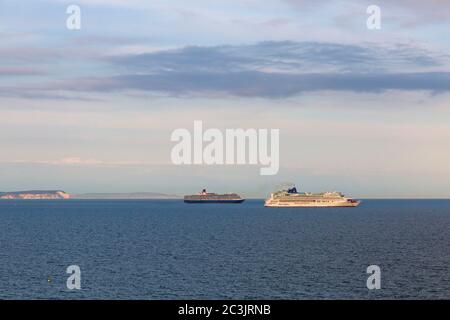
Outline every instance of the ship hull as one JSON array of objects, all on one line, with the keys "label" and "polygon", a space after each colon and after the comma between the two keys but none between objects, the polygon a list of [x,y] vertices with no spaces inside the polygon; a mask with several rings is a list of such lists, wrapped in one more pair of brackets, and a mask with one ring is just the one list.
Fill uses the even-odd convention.
[{"label": "ship hull", "polygon": [[269,200],[265,202],[265,207],[287,208],[290,207],[316,208],[343,207],[357,207],[360,203],[360,201],[356,202],[348,202],[344,201],[340,202],[320,203],[306,203],[290,202],[286,203],[275,201],[269,201]]},{"label": "ship hull", "polygon": [[244,202],[245,200],[245,199],[227,200],[186,200],[185,198],[184,202],[187,203],[224,203],[231,203],[235,204]]}]

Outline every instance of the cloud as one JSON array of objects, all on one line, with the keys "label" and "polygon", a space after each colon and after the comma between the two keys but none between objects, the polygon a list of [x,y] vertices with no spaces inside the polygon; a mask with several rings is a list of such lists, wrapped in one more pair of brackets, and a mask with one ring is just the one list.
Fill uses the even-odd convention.
[{"label": "cloud", "polygon": [[0,47],[0,59],[3,61],[18,61],[24,63],[38,62],[38,63],[55,61],[53,60],[57,59],[65,58],[60,50],[53,48],[44,48],[28,46],[26,47]]},{"label": "cloud", "polygon": [[[67,91],[65,92],[57,92],[60,91],[56,88],[45,88],[42,86],[22,86],[10,87],[6,86],[4,87],[0,87],[0,97],[13,98],[18,98],[36,100],[57,100],[66,101],[68,100],[73,101],[96,102],[103,101],[102,99],[91,97],[78,93],[75,95],[72,93]],[[9,106],[0,104],[0,109],[4,108],[9,108]],[[11,79],[11,75],[7,75],[7,79]],[[1,71],[0,76],[1,78]]]},{"label": "cloud", "polygon": [[13,76],[34,75],[42,75],[47,74],[43,71],[35,68],[29,67],[22,67],[16,66],[18,67],[10,66],[0,66],[0,77],[3,76]]},{"label": "cloud", "polygon": [[[245,97],[282,98],[293,96],[306,92],[317,91],[379,92],[387,90],[425,90],[435,92],[450,91],[450,81],[448,68],[450,59],[447,55],[403,44],[381,46],[366,43],[361,45],[312,42],[301,42],[283,41],[281,42],[265,42],[249,45],[229,45],[208,47],[194,46],[137,54],[128,54],[99,58],[103,64],[109,64],[108,73],[113,75],[75,77],[26,88],[15,88],[14,94],[35,97],[41,96],[71,99],[74,95],[78,98],[84,93],[107,93],[129,91],[140,91],[166,94],[170,96],[200,95],[205,96],[227,95]],[[8,90],[0,88],[0,94],[12,94]]]},{"label": "cloud", "polygon": [[[391,8],[404,13],[405,14],[396,14],[395,16],[405,28],[416,26],[434,24],[448,24],[450,17],[450,1],[434,0],[423,1],[421,0],[398,0],[394,1],[386,0],[381,0],[380,5],[386,7],[386,10],[390,10]],[[390,14],[392,18],[395,15]]]},{"label": "cloud", "polygon": [[301,11],[308,10],[325,10],[333,7],[336,16],[344,15],[348,18],[353,19],[347,13],[351,12],[354,18],[361,16],[353,10],[360,7],[362,14],[369,5],[378,5],[381,9],[382,13],[382,17],[387,17],[388,19],[404,28],[410,28],[424,25],[441,24],[448,24],[450,16],[450,2],[443,0],[431,0],[427,1],[419,0],[379,0],[375,2],[371,0],[362,1],[360,0],[348,0],[344,1],[340,0],[323,1],[311,0],[283,0],[284,2]]},{"label": "cloud", "polygon": [[70,90],[105,92],[110,92],[124,90],[137,90],[166,93],[174,96],[191,95],[210,95],[224,94],[245,97],[282,98],[293,96],[306,92],[317,91],[325,91],[376,92],[388,90],[425,90],[435,92],[441,92],[450,91],[450,73],[405,73],[383,74],[360,73],[294,74],[251,72],[235,72],[214,74],[206,73],[173,73],[153,75],[125,75],[112,78],[94,78],[68,84],[61,89]]},{"label": "cloud", "polygon": [[359,92],[375,92],[387,90],[427,90],[437,92],[450,90],[450,73],[446,72],[447,56],[404,45],[385,47],[370,45],[351,45],[330,43],[302,42],[264,42],[252,45],[207,47],[191,46],[178,49],[109,58],[111,62],[120,70],[121,74],[110,77],[89,77],[79,80],[56,83],[59,90],[69,90],[95,92],[109,92],[131,90],[166,93],[170,95],[209,94],[223,94],[248,97],[283,98],[309,91],[329,90]]},{"label": "cloud", "polygon": [[400,44],[389,47],[384,47],[367,44],[362,45],[312,42],[274,41],[267,41],[251,45],[206,47],[190,46],[179,49],[125,56],[112,58],[113,62],[127,71],[152,73],[177,71],[190,72],[224,72],[247,71],[273,71],[295,73],[330,71],[345,72],[351,71],[368,72],[383,70],[401,70],[405,67],[412,69],[423,69],[429,67],[442,66],[442,59],[448,60],[448,56],[441,56],[417,47]]}]

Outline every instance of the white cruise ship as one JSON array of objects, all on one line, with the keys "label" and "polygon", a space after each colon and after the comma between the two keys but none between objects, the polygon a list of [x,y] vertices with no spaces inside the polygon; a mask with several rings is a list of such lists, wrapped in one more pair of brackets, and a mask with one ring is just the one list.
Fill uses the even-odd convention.
[{"label": "white cruise ship", "polygon": [[271,196],[265,202],[265,207],[355,207],[359,205],[361,201],[346,197],[342,194],[338,192],[310,193],[297,191],[296,187],[293,187],[286,190],[282,190],[271,194]]}]

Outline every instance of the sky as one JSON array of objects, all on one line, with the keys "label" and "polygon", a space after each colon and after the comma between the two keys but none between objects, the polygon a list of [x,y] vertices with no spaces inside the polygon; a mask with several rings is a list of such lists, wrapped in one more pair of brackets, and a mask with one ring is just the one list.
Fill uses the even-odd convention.
[{"label": "sky", "polygon": [[[21,1],[0,0],[0,191],[39,189],[61,189],[71,193],[100,192],[159,192],[177,194],[195,193],[204,188],[217,192],[238,192],[247,197],[263,197],[283,185],[295,183],[298,189],[308,191],[341,191],[351,196],[371,198],[450,198],[450,1],[430,0],[367,1],[363,0],[323,1],[301,0],[193,0],[189,2],[178,0],[145,1],[141,0]],[[194,120],[201,120],[206,128],[280,129],[280,170],[276,176],[261,176],[256,165],[224,166],[176,166],[171,161],[171,133],[178,128],[193,130]],[[81,29],[72,31],[66,27],[68,5],[78,5],[81,10]],[[366,25],[370,4],[381,8],[381,29],[369,30]]]}]

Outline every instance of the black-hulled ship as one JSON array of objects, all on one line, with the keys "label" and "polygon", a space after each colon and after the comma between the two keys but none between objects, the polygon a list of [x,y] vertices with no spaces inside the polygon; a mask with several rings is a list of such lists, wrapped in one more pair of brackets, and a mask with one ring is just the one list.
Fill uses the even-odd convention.
[{"label": "black-hulled ship", "polygon": [[194,195],[188,195],[184,196],[184,202],[189,203],[242,203],[245,199],[241,198],[238,194],[234,193],[227,194],[223,194],[209,193],[204,188],[201,193]]}]

